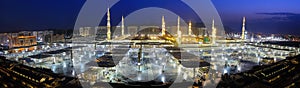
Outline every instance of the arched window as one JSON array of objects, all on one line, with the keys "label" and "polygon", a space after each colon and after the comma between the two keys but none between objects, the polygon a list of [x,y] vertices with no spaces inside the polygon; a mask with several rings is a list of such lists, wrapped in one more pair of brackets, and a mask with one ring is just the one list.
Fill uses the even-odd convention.
[{"label": "arched window", "polygon": [[20,40],[20,45],[23,46],[24,44],[24,40]]},{"label": "arched window", "polygon": [[30,39],[30,45],[34,44],[33,43],[33,39]]}]

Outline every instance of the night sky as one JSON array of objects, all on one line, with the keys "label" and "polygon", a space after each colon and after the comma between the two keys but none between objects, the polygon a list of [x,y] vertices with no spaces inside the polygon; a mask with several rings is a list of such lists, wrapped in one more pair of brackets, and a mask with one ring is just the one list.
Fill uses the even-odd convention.
[{"label": "night sky", "polygon": [[[242,16],[247,16],[247,30],[250,32],[275,33],[276,34],[280,33],[285,34],[293,34],[300,35],[300,0],[212,0],[213,3],[220,15],[224,26],[228,26],[234,31],[239,32],[241,29]],[[33,30],[56,29],[73,29],[78,14],[85,1],[86,0],[0,0],[0,32],[7,32],[25,30]],[[134,0],[127,0],[130,1],[136,1]]]}]

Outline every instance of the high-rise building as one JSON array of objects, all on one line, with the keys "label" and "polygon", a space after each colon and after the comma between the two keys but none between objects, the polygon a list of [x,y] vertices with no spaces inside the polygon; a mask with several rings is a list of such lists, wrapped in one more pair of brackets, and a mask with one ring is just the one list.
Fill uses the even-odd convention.
[{"label": "high-rise building", "polygon": [[31,31],[21,31],[20,33],[19,31],[19,36],[32,36],[33,35]]},{"label": "high-rise building", "polygon": [[90,35],[91,27],[83,27],[79,28],[80,37],[81,36],[89,36]]},{"label": "high-rise building", "polygon": [[32,36],[38,36],[38,31],[33,31],[32,34]]},{"label": "high-rise building", "polygon": [[11,47],[11,42],[9,33],[1,33],[0,36],[0,43],[1,45],[0,46],[4,46]]},{"label": "high-rise building", "polygon": [[54,32],[52,31],[45,31],[40,34],[43,34],[42,37],[43,35],[42,40],[42,41],[48,43],[52,43],[52,37]]},{"label": "high-rise building", "polygon": [[107,31],[107,27],[105,26],[97,26],[99,27],[95,27],[96,32],[96,36],[95,40],[100,41],[102,41],[106,39],[108,37],[106,35]]}]

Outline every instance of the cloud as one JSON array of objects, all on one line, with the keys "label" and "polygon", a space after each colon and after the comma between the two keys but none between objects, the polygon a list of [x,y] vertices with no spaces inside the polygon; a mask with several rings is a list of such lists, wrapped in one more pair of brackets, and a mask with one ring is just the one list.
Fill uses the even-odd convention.
[{"label": "cloud", "polygon": [[255,14],[262,15],[266,15],[270,16],[270,18],[266,18],[263,20],[269,20],[277,22],[285,22],[289,21],[292,22],[296,22],[300,21],[299,18],[300,20],[300,14],[296,13],[284,12],[274,12],[272,13],[257,13]]},{"label": "cloud", "polygon": [[300,14],[293,13],[287,12],[274,12],[272,13],[257,13],[255,14],[266,15],[272,15],[275,16],[273,15],[282,16],[287,16],[300,15]]},{"label": "cloud", "polygon": [[[255,13],[258,15],[268,15],[264,17],[266,18],[256,20],[256,22],[252,24],[254,24],[260,27],[262,32],[263,30],[264,29],[273,30],[271,31],[275,33],[275,32],[289,34],[295,34],[300,35],[300,15],[299,13],[281,12],[273,12],[271,13]],[[264,30],[266,31],[268,30]]]}]

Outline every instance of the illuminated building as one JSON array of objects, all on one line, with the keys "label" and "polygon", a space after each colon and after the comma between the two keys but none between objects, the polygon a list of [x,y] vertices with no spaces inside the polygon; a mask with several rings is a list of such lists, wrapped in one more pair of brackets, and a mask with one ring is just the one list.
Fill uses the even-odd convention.
[{"label": "illuminated building", "polygon": [[80,86],[79,80],[75,78],[69,77],[64,76],[53,73],[53,72],[46,69],[40,68],[35,68],[24,65],[19,63],[15,61],[11,61],[7,59],[4,57],[0,56],[0,64],[1,62],[0,69],[1,70],[0,75],[1,75],[0,80],[1,85],[0,86],[1,88],[5,87],[6,88],[34,88],[45,87],[49,88],[60,87],[76,87]]},{"label": "illuminated building", "polygon": [[36,45],[37,44],[36,37],[37,36],[17,36],[19,37],[14,37],[13,40],[13,47],[18,47],[29,46]]},{"label": "illuminated building", "polygon": [[33,31],[32,34],[34,36],[38,36],[38,32],[37,31]]},{"label": "illuminated building", "polygon": [[96,34],[96,38],[94,38],[98,41],[102,41],[105,40],[107,36],[106,37],[106,33],[107,31],[106,26],[98,26],[100,27],[96,27],[95,30],[97,31]]},{"label": "illuminated building", "polygon": [[20,36],[32,36],[34,34],[30,31],[22,31],[18,33]]},{"label": "illuminated building", "polygon": [[[298,56],[292,57],[288,57],[284,60],[274,63],[270,65],[260,66],[244,72],[236,74],[230,75],[225,75],[222,77],[222,81],[218,84],[218,86],[229,87],[241,87],[250,88],[254,87],[261,88],[296,88],[298,85],[300,80],[299,79],[300,76],[298,72],[300,70],[299,67],[299,59],[296,59],[300,57],[298,54]],[[228,82],[229,80],[233,82]]]},{"label": "illuminated building", "polygon": [[11,46],[10,42],[11,44],[10,39],[10,38],[8,34],[6,33],[2,33],[4,34],[0,34],[0,42],[1,46]]},{"label": "illuminated building", "polygon": [[81,36],[89,36],[90,34],[91,27],[81,27],[79,30]]},{"label": "illuminated building", "polygon": [[54,34],[52,37],[52,42],[64,42],[64,36],[66,35],[62,34]]},{"label": "illuminated building", "polygon": [[37,39],[38,37],[38,41],[44,42],[47,43],[51,43],[52,41],[53,31],[39,31],[38,34]]},{"label": "illuminated building", "polygon": [[203,42],[205,44],[209,44],[210,42],[210,38],[208,37],[204,37]]}]

